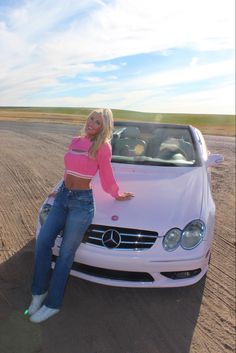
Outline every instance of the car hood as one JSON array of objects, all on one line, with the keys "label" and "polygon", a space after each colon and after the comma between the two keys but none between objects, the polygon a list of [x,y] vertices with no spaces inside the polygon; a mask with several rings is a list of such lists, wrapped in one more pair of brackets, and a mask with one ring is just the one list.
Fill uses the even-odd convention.
[{"label": "car hood", "polygon": [[107,194],[102,190],[98,176],[94,177],[93,186],[96,203],[96,210],[93,224],[99,224],[111,226],[151,230],[157,231],[161,237],[171,228],[176,227],[182,229],[191,221],[200,217],[202,204],[204,180],[203,171],[201,167],[167,167],[114,164],[114,174],[120,187],[120,191],[132,191],[135,195],[130,201],[117,201]]}]

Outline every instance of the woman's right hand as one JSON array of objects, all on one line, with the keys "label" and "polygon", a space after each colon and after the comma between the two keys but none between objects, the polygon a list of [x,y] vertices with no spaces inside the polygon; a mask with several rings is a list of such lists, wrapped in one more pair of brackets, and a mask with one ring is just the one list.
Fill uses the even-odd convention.
[{"label": "woman's right hand", "polygon": [[124,192],[120,194],[116,197],[117,202],[118,201],[124,201],[132,199],[134,197],[134,193],[130,192]]},{"label": "woman's right hand", "polygon": [[48,196],[49,199],[50,197],[55,198],[57,193],[58,192],[55,191],[51,192]]}]

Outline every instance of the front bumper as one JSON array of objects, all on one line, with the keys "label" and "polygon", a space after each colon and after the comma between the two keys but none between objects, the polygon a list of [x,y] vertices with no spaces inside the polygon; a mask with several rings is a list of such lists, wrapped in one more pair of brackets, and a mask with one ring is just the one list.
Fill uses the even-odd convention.
[{"label": "front bumper", "polygon": [[[145,251],[115,251],[98,247],[90,244],[86,244],[82,243],[76,252],[71,272],[71,275],[93,282],[112,286],[131,287],[179,287],[191,285],[198,282],[204,276],[208,269],[210,251],[205,249],[205,245],[203,241],[198,250],[193,252],[187,251],[188,258],[179,259],[172,255],[173,260],[157,257],[157,250],[153,249]],[[57,238],[53,252],[54,256],[58,256],[61,239]],[[190,277],[183,278],[185,275]]]}]

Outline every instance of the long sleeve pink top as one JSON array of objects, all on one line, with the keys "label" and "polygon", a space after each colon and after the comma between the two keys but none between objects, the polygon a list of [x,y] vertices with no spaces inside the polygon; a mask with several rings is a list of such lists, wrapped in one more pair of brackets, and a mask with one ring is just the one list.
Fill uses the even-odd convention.
[{"label": "long sleeve pink top", "polygon": [[115,198],[119,195],[119,188],[114,177],[111,162],[112,153],[111,149],[111,145],[107,143],[102,144],[98,150],[96,158],[89,157],[89,150],[92,144],[92,142],[89,138],[85,137],[74,137],[71,142],[69,146],[68,151],[64,157],[65,170],[64,179],[68,173],[69,174],[83,178],[88,179],[92,179],[99,170],[100,181],[104,191],[108,193]]}]

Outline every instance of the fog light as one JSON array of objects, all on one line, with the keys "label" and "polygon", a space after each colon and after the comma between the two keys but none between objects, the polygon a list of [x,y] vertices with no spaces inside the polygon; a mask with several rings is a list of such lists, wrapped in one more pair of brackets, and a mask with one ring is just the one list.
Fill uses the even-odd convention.
[{"label": "fog light", "polygon": [[166,272],[161,272],[162,275],[168,278],[175,280],[180,279],[184,279],[193,277],[197,275],[201,272],[201,269],[194,269],[196,270],[184,271]]}]

